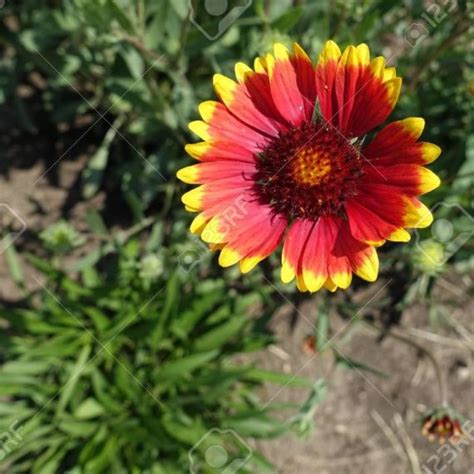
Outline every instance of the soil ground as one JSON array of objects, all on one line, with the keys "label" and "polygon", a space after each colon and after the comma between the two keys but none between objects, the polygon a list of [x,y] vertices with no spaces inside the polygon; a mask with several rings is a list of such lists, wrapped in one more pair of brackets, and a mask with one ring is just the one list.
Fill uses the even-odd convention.
[{"label": "soil ground", "polygon": [[[260,355],[259,363],[266,368],[313,378],[327,377],[328,387],[327,397],[315,414],[316,429],[308,439],[303,440],[293,437],[258,443],[259,447],[278,469],[279,473],[357,474],[376,473],[398,474],[407,473],[469,473],[474,465],[474,438],[452,459],[447,446],[443,448],[426,440],[420,433],[420,418],[426,410],[439,404],[439,392],[433,365],[418,350],[390,337],[379,341],[377,335],[369,329],[357,328],[349,341],[344,341],[343,331],[347,321],[342,320],[335,314],[331,316],[337,336],[332,340],[338,352],[358,362],[364,362],[389,375],[385,378],[369,372],[338,367],[334,371],[331,351],[324,351],[318,355],[309,355],[303,349],[303,341],[308,334],[314,333],[313,326],[317,312],[317,301],[303,303],[298,309],[298,320],[292,330],[289,323],[294,308],[287,301],[271,323],[281,345]],[[456,328],[441,327],[435,329],[430,325],[427,308],[419,303],[406,311],[398,329],[434,354],[447,378],[449,402],[465,416],[470,427],[474,427],[473,357],[474,303],[466,293],[468,281],[455,274],[439,280],[434,292],[434,298],[437,304],[442,306],[456,300],[457,308],[448,310]],[[272,403],[306,400],[307,391],[268,387],[263,398]],[[383,291],[375,297],[383,297]]]}]

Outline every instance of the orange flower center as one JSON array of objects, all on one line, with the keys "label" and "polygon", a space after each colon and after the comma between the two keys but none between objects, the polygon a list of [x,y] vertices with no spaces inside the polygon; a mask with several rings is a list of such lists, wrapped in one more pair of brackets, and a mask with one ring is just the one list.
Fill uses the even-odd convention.
[{"label": "orange flower center", "polygon": [[296,156],[292,165],[292,175],[296,183],[306,185],[317,185],[321,183],[324,177],[330,173],[331,169],[331,159],[327,152],[319,152],[313,146],[302,149]]},{"label": "orange flower center", "polygon": [[271,206],[276,213],[284,215],[288,218],[305,218],[316,220],[323,215],[335,215],[344,216],[344,205],[347,199],[357,194],[357,184],[362,174],[362,158],[358,149],[337,131],[326,123],[318,122],[305,122],[300,127],[291,129],[274,139],[257,157],[257,171],[252,177],[254,184],[254,194],[261,203]]}]

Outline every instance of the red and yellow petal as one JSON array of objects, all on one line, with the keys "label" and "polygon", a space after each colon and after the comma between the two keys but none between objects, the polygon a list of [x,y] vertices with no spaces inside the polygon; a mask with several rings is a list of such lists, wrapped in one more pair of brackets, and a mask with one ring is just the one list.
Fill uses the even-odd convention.
[{"label": "red and yellow petal", "polygon": [[324,223],[324,219],[320,218],[313,226],[308,240],[301,257],[302,261],[301,266],[302,278],[308,291],[313,292],[318,291],[325,284],[329,274],[328,261],[331,250],[334,244],[335,236],[331,235],[330,231]]},{"label": "red and yellow petal", "polygon": [[430,226],[433,221],[433,216],[430,210],[420,201],[416,198],[412,197],[406,197],[404,200],[405,207],[404,220],[404,226],[408,228],[424,228]]},{"label": "red and yellow petal", "polygon": [[350,284],[350,279],[348,273],[349,269],[358,276],[368,281],[374,282],[378,275],[379,264],[377,253],[374,247],[360,242],[352,237],[348,224],[340,218],[334,218],[333,221],[338,231],[336,241],[332,253],[335,262],[332,267],[337,268],[338,262],[341,269],[338,273],[330,273],[331,280],[340,287],[344,288]]},{"label": "red and yellow petal", "polygon": [[425,194],[437,188],[440,184],[440,180],[438,176],[430,170],[422,166],[415,164],[395,164],[391,166],[366,166],[365,173],[361,181],[361,185],[370,184],[379,184],[393,188],[393,192],[414,196]]},{"label": "red and yellow petal", "polygon": [[346,203],[345,207],[352,236],[358,240],[375,245],[381,244],[386,240],[405,242],[410,240],[410,235],[404,228],[428,227],[433,219],[430,210],[414,196],[400,192],[389,184],[373,184],[366,184],[360,188],[360,194]]},{"label": "red and yellow petal", "polygon": [[188,154],[195,159],[202,162],[223,161],[229,160],[230,161],[255,162],[255,157],[254,153],[239,144],[228,141],[211,141],[209,142],[200,142],[186,145],[185,149]]},{"label": "red and yellow petal", "polygon": [[213,181],[200,185],[185,193],[181,199],[184,204],[190,208],[197,210],[205,210],[209,212],[215,209],[217,213],[223,206],[227,206],[230,203],[240,202],[247,193],[249,189],[249,181],[238,176],[238,178],[228,178],[217,181]]},{"label": "red and yellow petal", "polygon": [[334,42],[328,41],[320,55],[316,69],[316,82],[318,98],[324,118],[330,123],[337,127],[342,134],[349,138],[363,135],[383,122],[392,111],[397,101],[401,86],[401,79],[395,76],[395,68],[385,68],[385,61],[381,58],[377,58],[370,63],[370,54],[367,45],[348,46],[342,54]]},{"label": "red and yellow petal", "polygon": [[[272,216],[272,210],[267,206],[262,206],[253,202],[247,202],[248,206],[242,208],[242,217],[229,217],[229,213],[223,213],[216,218],[216,223],[210,236],[215,240],[219,240],[225,244],[219,257],[219,263],[224,267],[233,265],[239,262],[239,266],[242,273],[246,273],[253,269],[257,264],[273,253],[280,242],[287,225],[286,219],[280,216]],[[212,219],[202,234],[203,240],[210,241],[209,236],[203,236],[209,226],[213,226]],[[213,235],[216,228],[219,235]]]},{"label": "red and yellow petal", "polygon": [[387,240],[406,242],[410,239],[410,235],[404,228],[429,225],[431,214],[415,197],[431,191],[440,185],[440,180],[433,172],[421,166],[436,159],[440,152],[439,147],[425,142],[418,142],[425,124],[422,118],[413,117],[394,122],[384,127],[362,151],[364,168],[364,173],[358,186],[358,194],[345,205],[352,234],[356,239],[376,245],[382,244]]},{"label": "red and yellow petal", "polygon": [[369,282],[373,282],[378,278],[379,264],[378,255],[376,249],[372,246],[368,245],[355,252],[349,253],[349,259],[354,273],[359,277]]},{"label": "red and yellow petal", "polygon": [[315,80],[314,67],[311,60],[307,54],[299,44],[295,43],[293,45],[293,53],[290,58],[292,64],[296,74],[298,88],[304,98],[303,104],[305,109],[305,116],[308,121],[312,118],[315,106],[316,96],[316,85]]},{"label": "red and yellow petal", "polygon": [[332,122],[339,130],[342,134],[349,137],[350,124],[350,120],[355,100],[359,76],[363,66],[359,65],[359,60],[357,48],[350,44],[343,53],[340,59],[337,67],[335,85],[335,92],[337,108],[332,118],[336,123]]},{"label": "red and yellow petal", "polygon": [[418,142],[417,144],[421,149],[422,160],[425,164],[429,164],[437,159],[441,153],[441,148],[437,145],[432,143],[426,142]]},{"label": "red and yellow petal", "polygon": [[269,136],[246,125],[230,113],[226,107],[222,103],[214,101],[204,101],[199,106],[199,111],[204,121],[194,121],[189,124],[189,129],[205,141],[228,141],[237,143],[255,153],[261,151],[270,140]]},{"label": "red and yellow petal", "polygon": [[289,283],[298,275],[302,273],[301,266],[301,257],[304,251],[306,243],[311,233],[314,223],[306,219],[297,219],[291,226],[285,238],[282,255],[282,259],[281,278],[284,283]]},{"label": "red and yellow petal", "polygon": [[[265,123],[268,123],[267,128],[267,132],[273,136],[285,131],[289,125],[288,123],[279,112],[275,105],[271,94],[270,81],[265,61],[262,57],[261,62],[256,61],[255,66],[255,72],[243,63],[237,63],[235,67],[235,73],[238,80],[241,85],[242,93],[248,96],[256,110],[256,117],[249,118],[249,124],[255,124],[255,118],[259,119]],[[236,108],[239,115],[241,114],[240,103],[236,103]]]},{"label": "red and yellow petal", "polygon": [[203,197],[206,190],[204,185],[192,189],[184,194],[181,198],[181,200],[185,206],[189,209],[193,209],[196,211],[203,209]]},{"label": "red and yellow petal", "polygon": [[[301,49],[296,49],[296,53],[291,56],[288,50],[284,45],[277,43],[274,47],[274,56],[266,56],[266,63],[270,80],[270,89],[274,104],[283,118],[294,126],[298,126],[305,120],[310,120],[314,109],[316,96],[312,100],[307,95],[311,92],[313,78],[312,80],[307,74],[309,65],[307,63],[308,58],[303,55]],[[298,77],[297,72],[303,73],[304,77]]]},{"label": "red and yellow petal", "polygon": [[206,213],[202,212],[201,212],[194,218],[190,226],[190,230],[192,233],[200,235],[204,229],[210,218],[206,216]]},{"label": "red and yellow petal", "polygon": [[338,287],[345,289],[350,285],[353,273],[366,280],[373,281],[377,278],[378,272],[378,260],[376,252],[374,248],[353,238],[350,231],[348,224],[340,218],[336,217],[325,217],[324,224],[328,230],[327,232],[335,238],[333,247],[330,253],[328,261],[328,275],[332,283]]},{"label": "red and yellow petal", "polygon": [[336,73],[338,64],[341,54],[341,52],[338,46],[335,42],[330,40],[331,41],[327,41],[319,57],[315,75],[315,81],[317,89],[317,95],[322,115],[332,124],[332,116],[336,113],[337,107],[336,98],[334,90]]},{"label": "red and yellow petal", "polygon": [[220,193],[221,199],[212,206],[207,207],[203,213],[208,220],[206,225],[201,232],[201,238],[206,242],[210,244],[221,244],[226,243],[253,228],[256,224],[261,222],[263,213],[260,207],[255,207],[251,194],[247,192],[239,190],[239,192],[232,195],[224,192]]},{"label": "red and yellow petal", "polygon": [[267,74],[256,73],[243,63],[236,63],[235,72],[239,82],[238,83],[220,74],[215,74],[213,80],[214,88],[217,95],[231,113],[247,125],[269,136],[278,136],[278,133],[286,129],[284,121],[278,113],[272,101],[269,86],[269,80]]},{"label": "red and yellow petal", "polygon": [[264,74],[268,73],[268,70],[266,61],[265,57],[256,57],[254,61],[254,68],[255,72],[259,73]]},{"label": "red and yellow petal", "polygon": [[345,130],[348,137],[358,137],[365,134],[385,121],[396,105],[401,90],[402,80],[400,77],[396,77],[384,76],[383,81],[374,77],[369,67],[365,69],[359,76],[352,111]]},{"label": "red and yellow petal", "polygon": [[316,223],[306,220],[298,220],[294,222],[285,240],[282,261],[282,280],[287,283],[296,277],[298,288],[302,291],[316,292],[324,286],[332,292],[339,288],[346,289],[351,283],[353,273],[369,281],[374,281],[378,273],[378,259],[375,249],[371,246],[357,240],[353,237],[347,224],[341,219],[337,217],[321,217]]},{"label": "red and yellow petal", "polygon": [[384,127],[367,146],[364,147],[362,151],[364,157],[372,163],[374,167],[396,165],[404,163],[425,165],[432,162],[440,155],[441,149],[436,145],[425,142],[416,142],[421,135],[425,125],[425,121],[421,118],[417,117],[411,117],[399,121],[393,122]]},{"label": "red and yellow petal", "polygon": [[405,217],[407,213],[407,204],[408,196],[399,192],[388,184],[381,184],[367,183],[359,187],[359,194],[347,202],[345,207],[348,218],[349,224],[352,234],[356,239],[373,244],[378,244],[385,240],[402,241],[408,241],[410,238],[409,234],[402,230],[407,227]]},{"label": "red and yellow petal", "polygon": [[189,184],[202,184],[223,179],[247,177],[249,179],[255,171],[255,163],[230,160],[222,160],[218,161],[213,161],[205,162],[193,165],[180,169],[177,173],[177,177],[182,181]]},{"label": "red and yellow petal", "polygon": [[[382,209],[372,206],[370,202],[360,202],[354,199],[346,203],[346,211],[352,236],[357,240],[368,243],[372,245],[381,245],[387,240],[402,241],[406,241],[410,240],[410,235],[402,229],[404,223],[403,218],[404,208],[404,204],[401,198],[396,203],[395,209],[391,209],[389,204]],[[386,209],[387,213],[383,213]]]},{"label": "red and yellow petal", "polygon": [[365,156],[373,158],[384,155],[391,152],[394,148],[401,149],[413,145],[421,135],[425,126],[425,120],[419,117],[412,117],[393,122],[387,125],[379,132],[369,145],[364,148],[364,152]]}]

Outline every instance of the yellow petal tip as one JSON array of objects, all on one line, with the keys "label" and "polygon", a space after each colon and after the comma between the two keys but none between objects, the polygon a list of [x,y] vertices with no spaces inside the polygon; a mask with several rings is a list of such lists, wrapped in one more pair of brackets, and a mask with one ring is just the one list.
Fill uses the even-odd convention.
[{"label": "yellow petal tip", "polygon": [[414,139],[418,139],[421,135],[424,129],[425,125],[425,120],[420,117],[411,117],[404,119],[400,122],[403,127]]},{"label": "yellow petal tip", "polygon": [[209,140],[211,137],[209,131],[209,126],[204,122],[200,120],[196,120],[189,123],[188,128],[195,134],[199,137],[204,140]]},{"label": "yellow petal tip", "polygon": [[189,191],[182,195],[181,200],[185,205],[191,208],[196,209],[200,209],[202,204],[202,199],[203,193],[202,186],[193,189]]},{"label": "yellow petal tip", "polygon": [[287,60],[289,57],[288,48],[287,50],[286,46],[281,43],[275,43],[274,46],[274,54],[276,59],[282,61]]},{"label": "yellow petal tip", "polygon": [[240,261],[242,257],[239,252],[228,247],[224,247],[221,251],[218,261],[219,265],[220,265],[225,268],[233,265]]},{"label": "yellow petal tip", "polygon": [[208,100],[203,102],[199,104],[198,109],[201,116],[205,122],[209,123],[211,120],[218,103],[215,101]]},{"label": "yellow petal tip", "polygon": [[261,256],[254,256],[252,257],[247,257],[241,260],[240,263],[240,271],[244,274],[249,272],[265,257]]},{"label": "yellow petal tip", "polygon": [[411,237],[410,233],[405,230],[406,229],[400,228],[393,232],[392,233],[388,238],[388,240],[395,242],[406,242],[410,241]]},{"label": "yellow petal tip", "polygon": [[229,104],[233,100],[234,92],[238,84],[231,79],[221,74],[214,74],[213,79],[213,85],[216,93],[225,104]]},{"label": "yellow petal tip", "polygon": [[191,233],[196,234],[201,234],[201,233],[208,221],[208,219],[201,213],[193,219],[192,224],[191,222],[190,229]]},{"label": "yellow petal tip", "polygon": [[190,144],[185,145],[185,151],[192,157],[197,160],[201,160],[203,156],[208,150],[210,146],[208,143],[204,142],[200,142],[196,143]]},{"label": "yellow petal tip", "polygon": [[192,165],[178,170],[176,174],[177,178],[184,182],[188,184],[196,184],[198,179],[198,166],[200,165]]},{"label": "yellow petal tip", "polygon": [[423,145],[422,151],[423,159],[426,164],[430,163],[434,161],[438,158],[442,151],[442,149],[437,145],[432,143],[426,142]]},{"label": "yellow petal tip", "polygon": [[440,179],[435,173],[428,169],[421,167],[421,179],[420,192],[423,194],[427,193],[439,187],[441,183]]},{"label": "yellow petal tip", "polygon": [[372,282],[376,281],[378,276],[379,266],[379,261],[377,251],[376,253],[375,248],[372,253],[365,258],[362,263],[359,267],[355,269],[355,273],[361,278],[367,281]]}]

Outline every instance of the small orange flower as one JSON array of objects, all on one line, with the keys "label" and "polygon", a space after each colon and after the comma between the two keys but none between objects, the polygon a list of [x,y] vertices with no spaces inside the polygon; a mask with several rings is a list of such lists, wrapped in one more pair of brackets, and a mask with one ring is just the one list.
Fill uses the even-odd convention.
[{"label": "small orange flower", "polygon": [[424,119],[415,117],[389,123],[367,144],[363,141],[366,134],[383,123],[395,107],[401,88],[401,81],[393,67],[387,67],[383,56],[371,60],[368,45],[348,46],[343,53],[333,41],[327,41],[316,66],[298,44],[294,44],[292,53],[282,44],[275,44],[274,53],[255,59],[254,69],[240,62],[235,65],[236,81],[218,74],[214,75],[214,87],[219,100],[200,103],[199,110],[203,120],[190,122],[190,129],[204,141],[186,146],[187,152],[201,163],[180,170],[177,175],[183,182],[200,185],[182,196],[187,211],[198,213],[191,226],[191,231],[197,234],[214,249],[220,250],[219,263],[225,267],[238,263],[242,272],[248,272],[277,249],[284,239],[281,277],[284,283],[295,279],[299,290],[315,292],[324,287],[332,291],[350,286],[353,273],[366,280],[375,281],[378,273],[377,247],[388,241],[407,242],[411,235],[404,229],[429,226],[432,220],[432,214],[417,197],[439,186],[439,178],[424,166],[439,157],[440,148],[434,144],[418,141],[424,127]]},{"label": "small orange flower", "polygon": [[461,426],[460,417],[451,410],[442,408],[433,410],[425,416],[422,422],[422,435],[428,438],[431,442],[438,440],[440,444],[442,444],[447,441],[453,442],[455,443],[459,441],[463,435],[463,430]]}]

